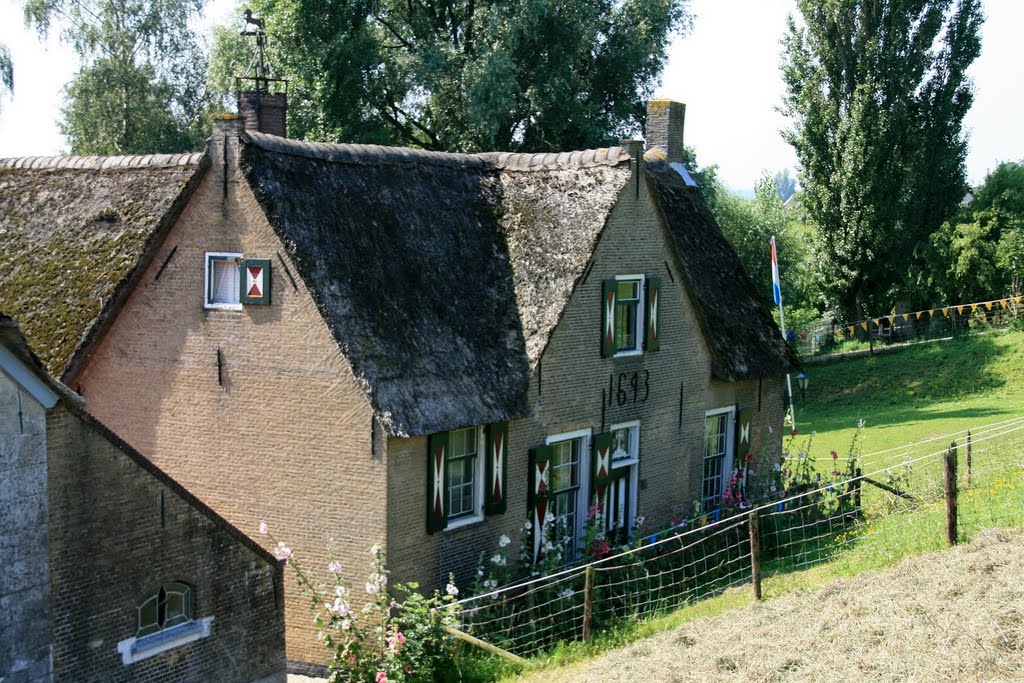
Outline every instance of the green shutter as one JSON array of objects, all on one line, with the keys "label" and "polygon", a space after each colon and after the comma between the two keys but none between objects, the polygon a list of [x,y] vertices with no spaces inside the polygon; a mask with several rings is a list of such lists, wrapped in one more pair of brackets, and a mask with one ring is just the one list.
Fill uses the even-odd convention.
[{"label": "green shutter", "polygon": [[242,259],[239,263],[240,303],[248,305],[269,305],[271,301],[271,263],[269,259]]},{"label": "green shutter", "polygon": [[595,434],[592,439],[591,495],[590,500],[592,504],[596,505],[599,512],[607,514],[608,490],[612,472],[611,462],[614,443],[614,435],[610,433]]},{"label": "green shutter", "polygon": [[602,357],[612,357],[617,351],[615,336],[615,315],[617,295],[617,280],[603,280],[602,313],[602,329],[601,352]]},{"label": "green shutter", "polygon": [[532,547],[533,551],[532,556],[534,563],[540,558],[540,551],[543,541],[543,530],[546,517],[549,511],[551,501],[549,465],[553,450],[551,446],[544,445],[532,448],[529,452],[529,469],[528,510]]},{"label": "green shutter", "polygon": [[432,435],[428,439],[427,476],[427,533],[433,533],[445,529],[447,525],[447,509],[448,474],[446,465],[448,445],[448,433],[444,432]]},{"label": "green shutter", "polygon": [[486,514],[501,514],[505,512],[507,507],[507,497],[506,484],[507,480],[508,426],[507,422],[499,422],[488,426],[486,432],[486,462],[485,497],[484,508]]},{"label": "green shutter", "polygon": [[659,329],[660,325],[660,317],[659,312],[661,279],[652,277],[646,279],[645,334],[644,345],[645,351],[656,351],[660,349]]},{"label": "green shutter", "polygon": [[753,411],[749,408],[745,408],[738,411],[737,418],[736,453],[739,461],[735,466],[742,470],[742,465],[745,461],[747,456],[752,450],[752,423]]}]

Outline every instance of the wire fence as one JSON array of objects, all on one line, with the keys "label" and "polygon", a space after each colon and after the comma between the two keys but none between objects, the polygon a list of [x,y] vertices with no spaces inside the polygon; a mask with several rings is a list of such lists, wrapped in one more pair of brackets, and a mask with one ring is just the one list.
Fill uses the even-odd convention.
[{"label": "wire fence", "polygon": [[595,633],[634,620],[652,617],[721,593],[728,588],[753,583],[755,595],[760,596],[760,577],[778,575],[832,562],[840,574],[889,565],[905,556],[945,547],[951,541],[965,541],[984,528],[1024,525],[1024,422],[1024,415],[976,429],[877,453],[863,461],[868,472],[768,502],[706,524],[647,537],[644,542],[605,558],[461,600],[463,630],[513,654],[526,656],[546,650],[561,642],[587,640]]},{"label": "wire fence", "polygon": [[896,313],[849,322],[822,320],[794,328],[792,342],[796,351],[803,355],[827,353],[843,342],[852,340],[890,343],[951,336],[970,330],[987,329],[1004,327],[1016,320],[1024,303],[1024,296],[1008,296],[1003,298],[980,302],[946,305],[918,311]]}]

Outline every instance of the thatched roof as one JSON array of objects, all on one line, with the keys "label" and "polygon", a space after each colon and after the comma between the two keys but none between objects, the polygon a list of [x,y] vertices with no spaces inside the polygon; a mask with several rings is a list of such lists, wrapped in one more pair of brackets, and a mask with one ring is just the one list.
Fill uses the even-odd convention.
[{"label": "thatched roof", "polygon": [[119,157],[40,157],[0,160],[0,309],[20,320],[24,333],[53,376],[64,377],[76,358],[101,332],[105,322],[115,313],[148,259],[186,200],[204,163],[204,154]]},{"label": "thatched roof", "polygon": [[676,247],[677,260],[684,277],[684,285],[695,305],[696,314],[712,354],[712,375],[718,379],[730,381],[776,376],[798,367],[798,361],[792,350],[784,341],[774,320],[756,295],[756,290],[735,251],[723,236],[696,186],[688,185],[677,169],[648,156],[646,181],[669,234]]}]

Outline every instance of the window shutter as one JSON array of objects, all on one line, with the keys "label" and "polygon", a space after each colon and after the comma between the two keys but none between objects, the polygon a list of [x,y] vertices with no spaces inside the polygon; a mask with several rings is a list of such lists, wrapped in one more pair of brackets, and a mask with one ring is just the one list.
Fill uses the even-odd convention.
[{"label": "window shutter", "polygon": [[660,349],[659,328],[660,321],[659,316],[660,293],[661,279],[652,277],[646,279],[645,337],[644,347],[646,351],[656,351]]},{"label": "window shutter", "polygon": [[446,499],[448,487],[446,460],[448,445],[448,432],[431,435],[428,440],[427,477],[427,533],[434,533],[445,529],[447,525],[447,510]]},{"label": "window shutter", "polygon": [[551,446],[544,445],[529,449],[529,480],[528,511],[532,537],[533,561],[537,562],[539,558],[544,536],[544,527],[551,500],[550,487],[550,472],[549,465],[553,450]]},{"label": "window shutter", "polygon": [[506,421],[492,424],[487,427],[486,444],[486,481],[484,510],[486,514],[501,514],[505,512],[507,507],[507,493],[506,489],[507,469],[507,447],[508,425]]},{"label": "window shutter", "polygon": [[617,290],[617,280],[603,280],[602,315],[602,330],[601,353],[602,357],[612,357],[617,351],[615,340],[615,317]]},{"label": "window shutter", "polygon": [[614,441],[613,433],[595,434],[592,440],[591,500],[601,514],[606,514],[608,506],[608,488],[611,478],[611,460]]},{"label": "window shutter", "polygon": [[239,264],[239,271],[240,293],[239,300],[242,304],[253,305],[268,305],[272,302],[270,298],[271,284],[271,268],[269,259],[242,259]]},{"label": "window shutter", "polygon": [[751,436],[753,411],[749,408],[738,410],[737,421],[736,453],[739,460],[736,466],[742,471],[742,465],[752,448],[752,443]]}]

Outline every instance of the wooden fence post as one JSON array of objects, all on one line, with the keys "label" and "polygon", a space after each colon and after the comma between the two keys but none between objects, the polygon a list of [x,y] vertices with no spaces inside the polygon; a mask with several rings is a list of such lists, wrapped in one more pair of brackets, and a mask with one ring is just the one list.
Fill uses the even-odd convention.
[{"label": "wooden fence post", "polygon": [[756,509],[749,512],[749,528],[751,552],[752,574],[752,583],[755,600],[762,600],[761,579],[760,554],[759,539],[759,519]]},{"label": "wooden fence post", "polygon": [[957,543],[957,509],[958,505],[957,468],[957,444],[953,441],[945,456],[945,493],[947,517],[946,524],[948,544],[952,546]]},{"label": "wooden fence post", "polygon": [[968,429],[966,436],[966,471],[967,485],[970,486],[972,477],[972,439],[970,431]]},{"label": "wooden fence post", "polygon": [[582,630],[583,630],[582,637],[584,642],[588,642],[591,638],[594,584],[595,572],[592,565],[588,565],[585,570],[584,604],[583,609],[584,609]]}]

